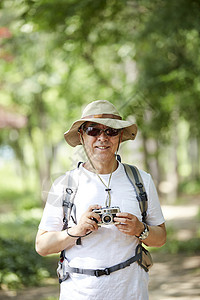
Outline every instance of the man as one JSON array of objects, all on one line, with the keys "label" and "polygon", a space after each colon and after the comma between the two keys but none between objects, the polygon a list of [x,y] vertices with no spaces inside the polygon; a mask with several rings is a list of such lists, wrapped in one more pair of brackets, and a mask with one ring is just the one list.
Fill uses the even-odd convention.
[{"label": "man", "polygon": [[[52,200],[52,194],[62,200],[63,194],[63,186],[61,182],[65,181],[67,174],[57,180],[50,192],[36,238],[36,250],[41,256],[59,252],[65,249],[64,267],[67,268],[66,279],[61,284],[60,300],[111,299],[119,300],[126,299],[144,300],[148,299],[148,273],[136,262],[112,272],[107,272],[110,266],[115,266],[126,261],[134,256],[136,247],[141,241],[148,246],[160,247],[166,242],[166,232],[164,222],[156,190],[150,175],[143,171],[140,171],[148,197],[148,206],[146,222],[148,226],[142,222],[142,217],[135,191],[127,177],[123,164],[116,160],[116,156],[120,143],[129,140],[134,140],[137,132],[136,124],[122,120],[116,108],[109,102],[105,100],[99,100],[91,103],[84,110],[81,119],[77,120],[64,135],[68,144],[74,147],[82,144],[86,153],[88,160],[75,169],[73,179],[78,185],[73,201],[76,208],[76,214],[77,224],[71,224],[67,229],[63,230],[63,212],[62,201]],[[119,211],[114,218],[114,224],[99,226],[102,221],[100,214],[94,211],[103,207],[119,207]],[[81,236],[81,243],[77,242]]]}]

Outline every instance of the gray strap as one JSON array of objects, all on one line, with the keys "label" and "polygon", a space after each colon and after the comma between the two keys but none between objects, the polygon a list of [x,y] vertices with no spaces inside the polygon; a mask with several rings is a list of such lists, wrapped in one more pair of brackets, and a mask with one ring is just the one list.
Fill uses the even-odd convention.
[{"label": "gray strap", "polygon": [[[74,199],[78,189],[78,182],[76,182],[73,176],[74,172],[77,169],[73,169],[66,174],[67,178],[67,181],[65,186],[63,204],[62,202],[64,212],[64,216],[63,221],[64,222],[63,229],[64,230],[68,228],[68,223],[71,217],[75,224],[77,223],[76,218],[76,207],[74,204]],[[60,256],[60,262],[62,262],[64,258],[65,254],[65,250],[62,250]],[[73,217],[72,214],[72,209],[73,211]]]},{"label": "gray strap", "polygon": [[127,164],[123,164],[124,166],[125,171],[129,180],[133,186],[136,192],[138,203],[139,201],[139,204],[142,216],[142,221],[145,222],[146,217],[146,213],[148,205],[148,200],[145,188],[143,182],[142,178],[139,171],[136,166],[129,165]]},{"label": "gray strap", "polygon": [[[67,228],[68,227],[68,223],[71,217],[72,217],[73,221],[75,224],[77,223],[76,218],[76,206],[74,205],[74,201],[76,193],[78,189],[78,182],[75,181],[74,174],[75,169],[70,171],[69,171],[67,175],[67,181],[64,193],[63,207],[64,211],[64,223],[63,230]],[[73,214],[72,216],[72,212],[73,210]]]},{"label": "gray strap", "polygon": [[66,268],[66,272],[71,273],[75,273],[87,275],[99,277],[103,275],[110,275],[110,273],[114,272],[121,269],[128,267],[131,264],[140,259],[141,259],[141,253],[137,253],[137,254],[124,262],[118,264],[104,269],[95,269],[97,270],[91,269],[85,269],[75,268],[68,266]]}]

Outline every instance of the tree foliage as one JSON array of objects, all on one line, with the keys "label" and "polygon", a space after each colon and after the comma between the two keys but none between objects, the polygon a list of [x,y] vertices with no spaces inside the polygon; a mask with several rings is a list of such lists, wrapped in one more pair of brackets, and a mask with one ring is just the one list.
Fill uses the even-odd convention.
[{"label": "tree foliage", "polygon": [[118,106],[123,116],[133,114],[140,128],[144,147],[147,167],[150,167],[151,154],[148,145],[148,140],[153,139],[156,146],[153,154],[158,163],[163,150],[163,145],[173,144],[176,149],[176,140],[179,121],[187,122],[189,129],[189,136],[195,138],[199,142],[199,70],[200,66],[199,55],[199,33],[200,29],[199,20],[199,1],[193,1],[182,0],[178,2],[155,0],[130,1],[124,0],[117,1],[87,0],[80,1],[76,0],[65,1],[57,0],[2,0],[0,6],[1,21],[0,27],[8,28],[12,36],[0,39],[2,51],[0,71],[1,77],[0,102],[9,107],[13,107],[21,113],[26,115],[29,121],[27,127],[17,132],[12,140],[5,130],[1,132],[1,142],[12,146],[22,162],[27,162],[23,148],[24,143],[29,144],[30,152],[41,180],[50,172],[50,167],[63,132],[80,113],[81,107],[92,100],[106,98]]},{"label": "tree foliage", "polygon": [[[136,43],[137,51],[137,64],[139,71],[139,88],[144,90],[151,103],[160,113],[161,117],[166,123],[167,119],[173,123],[174,111],[189,122],[192,136],[199,136],[199,131],[196,126],[199,121],[197,116],[199,109],[198,82],[200,65],[198,58],[200,44],[199,39],[200,26],[198,21],[200,4],[198,1],[187,1],[183,0],[178,2],[170,1],[152,1],[156,4],[151,6],[151,12],[143,15],[144,28],[141,30]],[[150,1],[142,1],[144,4]]]}]

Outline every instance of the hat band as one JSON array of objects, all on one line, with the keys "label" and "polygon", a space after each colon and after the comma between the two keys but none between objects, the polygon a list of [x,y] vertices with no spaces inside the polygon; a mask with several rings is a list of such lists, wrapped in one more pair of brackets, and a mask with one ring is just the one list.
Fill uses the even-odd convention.
[{"label": "hat band", "polygon": [[120,116],[111,114],[98,114],[96,115],[91,115],[80,118],[82,119],[97,118],[106,118],[115,119],[122,120],[122,118]]}]

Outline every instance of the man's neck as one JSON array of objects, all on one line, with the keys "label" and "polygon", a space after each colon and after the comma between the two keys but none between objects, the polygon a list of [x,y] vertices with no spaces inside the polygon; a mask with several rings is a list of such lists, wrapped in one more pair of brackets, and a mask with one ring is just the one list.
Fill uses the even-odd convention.
[{"label": "man's neck", "polygon": [[97,161],[93,162],[95,169],[91,166],[90,162],[88,160],[84,165],[84,167],[88,170],[92,172],[95,172],[96,169],[96,171],[99,174],[109,174],[117,169],[118,165],[118,163],[116,159],[114,157],[113,161],[104,163],[105,162],[100,162],[98,163]]}]

